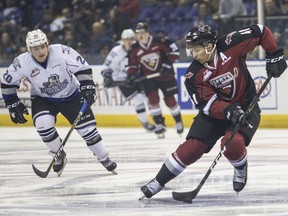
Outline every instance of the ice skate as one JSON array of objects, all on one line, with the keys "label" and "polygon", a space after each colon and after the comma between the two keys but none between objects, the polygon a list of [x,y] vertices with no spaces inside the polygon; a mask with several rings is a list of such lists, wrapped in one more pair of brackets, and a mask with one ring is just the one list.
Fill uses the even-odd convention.
[{"label": "ice skate", "polygon": [[111,158],[107,157],[103,160],[100,160],[98,159],[101,164],[107,169],[107,171],[111,172],[116,175],[117,175],[117,172],[115,170],[117,166],[117,164],[111,160],[109,159]]},{"label": "ice skate", "polygon": [[162,124],[157,124],[156,127],[155,131],[154,131],[158,138],[161,139],[165,138],[166,127]]},{"label": "ice skate", "polygon": [[154,132],[154,131],[156,128],[156,126],[148,122],[144,123],[142,123],[143,127],[149,132]]},{"label": "ice skate", "polygon": [[143,192],[144,196],[140,197],[139,200],[140,200],[146,197],[146,198],[150,198],[154,195],[161,191],[164,187],[165,186],[160,185],[160,184],[156,179],[155,177],[153,180],[152,180],[147,184],[141,187],[141,191]]},{"label": "ice skate", "polygon": [[234,190],[238,193],[238,192],[242,191],[246,184],[247,180],[247,168],[248,164],[247,161],[244,165],[239,168],[235,168],[234,166],[234,173],[233,182],[233,186]]},{"label": "ice skate", "polygon": [[181,136],[184,130],[183,123],[181,122],[177,122],[176,125],[176,129],[177,133]]},{"label": "ice skate", "polygon": [[[67,163],[66,152],[65,154],[64,149],[61,154],[54,163],[53,168],[54,172],[56,172],[58,177],[60,177]],[[56,154],[54,153],[50,152],[53,154]]]}]

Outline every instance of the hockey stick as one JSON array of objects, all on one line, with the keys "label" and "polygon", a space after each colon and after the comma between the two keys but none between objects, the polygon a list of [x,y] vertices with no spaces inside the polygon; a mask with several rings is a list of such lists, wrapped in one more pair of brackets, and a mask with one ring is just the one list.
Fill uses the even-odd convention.
[{"label": "hockey stick", "polygon": [[[144,80],[149,79],[155,78],[160,76],[160,75],[159,71],[158,73],[154,73],[149,75],[140,77],[134,80],[134,82],[140,82]],[[112,81],[114,82],[110,85],[112,86],[108,86],[105,88],[109,88],[118,86],[122,86],[127,85],[127,83],[124,79],[124,81]]]},{"label": "hockey stick", "polygon": [[48,175],[51,169],[55,162],[62,153],[65,145],[72,132],[76,126],[83,114],[86,109],[88,104],[86,100],[84,100],[84,102],[78,115],[74,121],[69,131],[66,136],[61,145],[55,154],[52,161],[51,162],[46,171],[43,171],[45,172],[38,170],[32,163],[32,167],[36,175],[37,175],[42,178],[46,178]]},{"label": "hockey stick", "polygon": [[[229,144],[242,125],[241,123],[238,123],[228,138],[222,149],[220,151],[212,163],[205,175],[202,179],[198,186],[195,190],[186,192],[172,192],[172,196],[174,200],[180,201],[188,203],[192,203],[192,201],[197,195],[208,178],[212,171],[223,154],[226,148]],[[262,93],[270,81],[272,77],[270,74],[268,77],[262,85],[260,89],[253,99],[251,103],[249,105],[245,113],[247,115],[251,112],[258,101]]]}]

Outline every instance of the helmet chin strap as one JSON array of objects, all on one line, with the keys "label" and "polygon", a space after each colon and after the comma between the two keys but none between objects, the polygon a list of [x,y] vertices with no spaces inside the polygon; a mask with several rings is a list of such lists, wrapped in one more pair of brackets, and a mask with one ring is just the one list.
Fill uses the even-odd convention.
[{"label": "helmet chin strap", "polygon": [[213,48],[210,52],[208,52],[207,47],[208,46],[205,46],[205,50],[206,54],[208,54],[208,57],[206,63],[210,61],[209,60],[211,56],[211,55],[214,51],[216,47],[216,43],[215,45],[214,43]]}]

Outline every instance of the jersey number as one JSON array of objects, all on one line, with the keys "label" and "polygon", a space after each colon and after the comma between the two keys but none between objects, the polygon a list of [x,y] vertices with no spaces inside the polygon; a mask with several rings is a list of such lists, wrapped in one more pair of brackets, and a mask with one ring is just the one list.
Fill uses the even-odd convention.
[{"label": "jersey number", "polygon": [[6,71],[3,76],[3,77],[7,83],[11,83],[12,79],[12,76],[8,74],[8,71]]},{"label": "jersey number", "polygon": [[80,56],[77,56],[76,60],[77,58],[77,62],[78,61],[82,64],[84,65],[85,64],[85,60]]}]

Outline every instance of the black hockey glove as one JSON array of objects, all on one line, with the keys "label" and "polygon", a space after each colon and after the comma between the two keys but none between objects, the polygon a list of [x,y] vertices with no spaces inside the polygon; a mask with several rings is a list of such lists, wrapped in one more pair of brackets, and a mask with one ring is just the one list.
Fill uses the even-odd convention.
[{"label": "black hockey glove", "polygon": [[159,75],[163,77],[169,74],[170,72],[171,74],[172,66],[171,65],[164,63],[163,63],[159,72],[161,74]]},{"label": "black hockey glove", "polygon": [[130,87],[135,85],[136,76],[133,74],[129,74],[126,79],[126,83],[128,87],[129,85]]},{"label": "black hockey glove", "polygon": [[113,87],[114,83],[112,76],[112,73],[111,72],[107,72],[103,74],[104,80],[104,87],[108,88]]},{"label": "black hockey glove", "polygon": [[9,113],[12,121],[16,124],[23,124],[27,122],[27,119],[25,119],[24,114],[29,115],[29,113],[26,107],[21,101],[18,97],[17,99],[16,99],[12,101],[5,101],[6,106],[9,110]]},{"label": "black hockey glove", "polygon": [[95,102],[96,92],[95,87],[96,87],[93,81],[91,80],[86,80],[88,81],[84,81],[80,82],[80,90],[83,98],[87,100],[88,104],[88,106],[90,106]]},{"label": "black hockey glove", "polygon": [[282,48],[278,48],[278,49],[274,51],[271,53],[266,53],[266,69],[268,77],[271,73],[272,77],[276,77],[275,78],[282,76],[280,75],[286,70],[287,66],[287,64],[284,58],[284,52]]},{"label": "black hockey glove", "polygon": [[237,124],[239,123],[243,125],[247,123],[246,121],[248,120],[246,115],[244,111],[241,108],[239,104],[231,104],[224,108],[224,114],[226,118],[236,125]]}]

